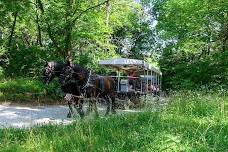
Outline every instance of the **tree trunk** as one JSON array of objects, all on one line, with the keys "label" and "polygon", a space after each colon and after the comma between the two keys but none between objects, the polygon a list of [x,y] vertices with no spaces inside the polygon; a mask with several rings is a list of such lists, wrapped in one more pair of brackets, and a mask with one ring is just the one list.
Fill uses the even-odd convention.
[{"label": "tree trunk", "polygon": [[[47,32],[49,37],[53,43],[53,44],[57,51],[59,55],[63,56],[65,60],[65,55],[63,50],[59,45],[59,44],[56,40],[51,28],[49,23],[47,19],[46,22],[45,22],[47,26]],[[40,10],[42,15],[43,15],[45,11],[44,10],[43,4],[41,0],[37,0],[38,7]]]},{"label": "tree trunk", "polygon": [[66,28],[65,43],[65,60],[69,60],[72,65],[72,42],[71,44],[72,38],[72,34],[71,36],[72,29],[71,25],[68,24],[70,23],[65,23],[67,24],[65,30]]},{"label": "tree trunk", "polygon": [[110,25],[109,24],[110,8],[111,10],[110,2],[111,1],[107,0],[106,5],[106,26]]},{"label": "tree trunk", "polygon": [[38,0],[36,0],[36,17],[37,31],[38,32],[37,35],[37,42],[42,48],[42,41],[41,28],[39,22],[38,9],[38,4],[39,6]]},{"label": "tree trunk", "polygon": [[228,50],[227,48],[228,44],[228,42],[227,44],[228,36],[227,36],[223,39],[222,44],[222,52],[226,52],[224,51]]},{"label": "tree trunk", "polygon": [[71,19],[72,5],[72,0],[66,0],[66,5],[67,3],[66,10],[66,19],[65,34],[65,60],[69,60],[69,61],[72,65],[72,23]]},{"label": "tree trunk", "polygon": [[228,24],[226,23],[224,23],[222,27],[221,33],[220,36],[221,34],[220,38],[222,43],[222,52],[225,52],[227,50],[228,42],[227,44],[228,38]]},{"label": "tree trunk", "polygon": [[[210,28],[210,20],[211,20],[209,16],[207,18],[207,50],[206,55],[210,55],[211,48],[211,44],[212,32],[211,33],[212,30]],[[211,7],[209,2],[208,5],[208,12],[210,12],[210,7]]]},{"label": "tree trunk", "polygon": [[53,35],[49,24],[47,22],[47,31],[48,35],[52,41],[54,46],[57,50],[60,55],[64,56],[64,60],[65,58],[65,56],[63,55],[65,55],[60,47],[55,39],[54,35]]},{"label": "tree trunk", "polygon": [[17,16],[18,16],[18,12],[16,11],[14,14],[14,19],[13,24],[11,30],[10,36],[9,37],[8,48],[9,52],[11,49],[12,41],[15,28],[16,24]]}]

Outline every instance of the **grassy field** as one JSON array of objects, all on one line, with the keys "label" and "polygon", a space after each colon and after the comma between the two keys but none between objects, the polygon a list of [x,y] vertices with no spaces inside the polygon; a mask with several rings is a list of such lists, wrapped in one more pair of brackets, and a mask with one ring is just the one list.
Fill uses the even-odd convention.
[{"label": "grassy field", "polygon": [[61,152],[66,151],[147,151],[197,151],[201,152],[213,151],[224,152],[228,151],[228,96],[221,94],[203,94],[191,93],[179,93],[172,97],[169,102],[169,106],[164,110],[157,112],[145,112],[134,114],[129,114],[118,116],[112,116],[105,118],[100,118],[92,120],[78,120],[74,123],[66,126],[58,125],[43,126],[31,129],[0,129],[0,151],[19,151],[23,152],[28,151],[57,151]]}]

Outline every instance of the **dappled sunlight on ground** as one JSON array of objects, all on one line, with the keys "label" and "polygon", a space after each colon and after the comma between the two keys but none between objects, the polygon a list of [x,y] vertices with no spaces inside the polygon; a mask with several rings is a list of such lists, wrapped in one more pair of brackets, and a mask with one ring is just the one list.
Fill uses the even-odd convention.
[{"label": "dappled sunlight on ground", "polygon": [[[45,106],[22,106],[16,105],[18,106],[12,105],[0,105],[0,128],[10,127],[14,127],[18,128],[36,126],[36,125],[53,124],[68,124],[72,122],[74,121],[72,120],[80,119],[80,118],[76,111],[75,116],[75,117],[71,119],[67,118],[68,108],[68,106],[59,105]],[[106,106],[102,106],[101,104],[98,104],[98,112],[100,117],[105,117]],[[117,110],[117,114],[119,114],[141,112],[141,110],[125,109],[127,110]],[[93,115],[94,111],[88,115],[84,118],[89,119],[93,117]],[[84,112],[86,112],[88,106],[87,105],[83,107]]]},{"label": "dappled sunlight on ground", "polygon": [[[4,103],[0,104],[0,128],[14,127],[16,128],[29,127],[38,125],[51,124],[68,124],[74,121],[75,120],[80,120],[80,118],[79,114],[75,111],[74,118],[69,119],[67,116],[69,109],[67,105],[41,105],[43,106],[13,104],[9,103]],[[156,111],[164,107],[163,102],[164,99],[160,99],[159,101],[155,100],[152,98],[148,99],[145,100],[147,101],[142,101],[144,108],[131,109],[127,106],[124,110],[120,109],[116,109],[117,115],[120,115],[128,113],[137,113],[145,111]],[[105,114],[107,106],[107,104],[106,103],[98,102],[97,105],[98,109],[99,117],[103,118],[106,117]],[[88,102],[86,102],[83,107],[83,111],[84,111],[86,115],[85,119],[94,119],[94,118],[95,113],[93,109],[91,113],[87,113],[88,107]],[[111,114],[109,115],[113,115],[115,114]]]},{"label": "dappled sunlight on ground", "polygon": [[4,105],[0,105],[0,128],[7,127],[27,127],[36,125],[52,123],[53,124],[67,124],[71,122],[71,120],[66,118],[67,112],[68,112],[68,108],[69,107],[57,105],[59,106],[38,106],[30,107],[22,106]]}]

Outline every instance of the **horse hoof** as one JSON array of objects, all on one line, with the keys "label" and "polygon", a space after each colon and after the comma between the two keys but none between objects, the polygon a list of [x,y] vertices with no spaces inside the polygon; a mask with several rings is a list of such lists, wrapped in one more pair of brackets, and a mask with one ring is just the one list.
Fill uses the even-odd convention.
[{"label": "horse hoof", "polygon": [[91,112],[92,111],[87,111],[86,110],[85,115],[89,115]]},{"label": "horse hoof", "polygon": [[80,118],[83,119],[85,115],[86,114],[80,114]]},{"label": "horse hoof", "polygon": [[99,115],[97,114],[95,114],[95,118],[99,118]]},{"label": "horse hoof", "polygon": [[71,118],[72,117],[71,113],[68,113],[67,116],[67,118]]},{"label": "horse hoof", "polygon": [[106,111],[105,116],[108,116],[109,114],[109,112],[107,112]]},{"label": "horse hoof", "polygon": [[117,113],[116,110],[112,110],[112,114],[116,114]]}]

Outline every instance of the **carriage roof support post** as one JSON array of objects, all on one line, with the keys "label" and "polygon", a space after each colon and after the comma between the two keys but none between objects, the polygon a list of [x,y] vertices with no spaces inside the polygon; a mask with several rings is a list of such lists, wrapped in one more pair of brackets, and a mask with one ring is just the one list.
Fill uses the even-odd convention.
[{"label": "carriage roof support post", "polygon": [[156,78],[155,82],[155,86],[156,92],[155,90],[155,95],[157,95],[158,83],[158,76],[157,72],[155,72],[155,76]]},{"label": "carriage roof support post", "polygon": [[[144,78],[143,88],[143,92],[147,91],[146,90],[145,85],[146,80]],[[146,73],[146,70],[144,70],[144,77]]]},{"label": "carriage roof support post", "polygon": [[152,74],[152,69],[150,72],[151,79],[150,82],[150,95],[152,93],[153,89],[153,88],[152,85],[153,87],[152,83],[153,79]]},{"label": "carriage roof support post", "polygon": [[147,78],[146,82],[147,80],[146,89],[147,94],[148,92],[148,81],[149,83],[148,78],[148,68],[147,71]]},{"label": "carriage roof support post", "polygon": [[162,74],[160,74],[160,85],[158,86],[160,86],[159,90],[161,91],[162,87]]},{"label": "carriage roof support post", "polygon": [[142,83],[143,79],[140,79],[141,83],[140,81],[141,85],[141,87],[140,90],[142,94]]},{"label": "carriage roof support post", "polygon": [[157,88],[159,84],[159,74],[157,72]]},{"label": "carriage roof support post", "polygon": [[[145,82],[145,80],[143,79],[141,79],[141,93],[143,93],[143,82]],[[145,77],[145,68],[143,71]]]},{"label": "carriage roof support post", "polygon": [[120,73],[118,69],[117,74],[117,79],[118,77],[117,84],[118,82],[117,87],[117,92],[121,91],[120,90],[120,84],[119,86],[120,82]]},{"label": "carriage roof support post", "polygon": [[158,79],[157,80],[157,87],[158,91],[156,92],[160,91],[160,74],[157,74]]},{"label": "carriage roof support post", "polygon": [[151,81],[151,82],[154,87],[154,73],[155,72],[151,71],[152,80]]}]

